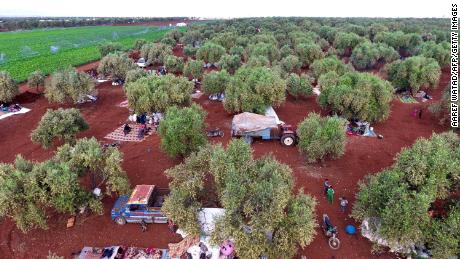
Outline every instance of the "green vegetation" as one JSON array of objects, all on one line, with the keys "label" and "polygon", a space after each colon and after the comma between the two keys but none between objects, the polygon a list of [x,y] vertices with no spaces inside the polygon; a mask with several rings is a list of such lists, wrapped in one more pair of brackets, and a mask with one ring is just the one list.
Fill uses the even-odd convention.
[{"label": "green vegetation", "polygon": [[92,182],[93,187],[98,186],[105,187],[105,192],[108,196],[113,192],[120,194],[127,194],[130,188],[128,179],[121,166],[122,160],[122,154],[115,148],[102,149],[101,144],[93,137],[92,139],[81,139],[73,146],[66,144],[60,147],[51,159],[39,163],[26,160],[19,155],[13,164],[0,164],[0,217],[9,217],[15,222],[18,228],[24,232],[37,228],[47,229],[47,217],[53,212],[63,213],[75,215],[80,208],[84,207],[100,215],[104,212],[102,201],[96,197],[80,183],[80,177],[92,174],[99,182]]},{"label": "green vegetation", "polygon": [[[220,204],[225,210],[225,214],[217,220],[214,231],[210,234],[213,244],[220,244],[231,236],[234,241],[237,254],[243,258],[257,258],[262,255],[272,258],[284,257],[291,258],[295,255],[298,246],[304,247],[311,243],[315,234],[316,221],[314,215],[315,199],[300,190],[297,194],[293,193],[294,182],[291,169],[286,165],[280,163],[271,156],[265,156],[259,159],[253,158],[250,146],[242,140],[232,140],[226,149],[221,146],[206,146],[190,156],[181,164],[165,172],[171,180],[170,185],[171,193],[163,204],[163,209],[170,218],[189,234],[200,234],[200,227],[197,221],[197,212],[207,204]],[[210,190],[208,186],[216,187]]]},{"label": "green vegetation", "polygon": [[31,133],[31,140],[35,143],[41,144],[43,148],[50,148],[55,139],[59,139],[66,143],[75,144],[76,136],[80,131],[88,130],[89,126],[85,121],[78,109],[70,108],[72,109],[64,109],[60,108],[56,110],[48,109],[41,119],[36,129]]},{"label": "green vegetation", "polygon": [[4,71],[0,71],[0,102],[4,103],[3,102],[7,103],[13,100],[14,97],[19,93],[19,89],[17,84],[16,83],[12,78],[9,73]]},{"label": "green vegetation", "polygon": [[[460,138],[454,133],[435,134],[429,139],[419,139],[411,148],[405,148],[397,155],[393,166],[375,175],[370,176],[364,181],[360,183],[360,190],[356,197],[358,201],[354,204],[352,216],[358,220],[371,220],[369,225],[372,231],[377,233],[388,242],[391,248],[398,246],[409,249],[412,244],[422,244],[432,249],[433,258],[449,258],[460,253],[459,245],[460,235],[460,220],[459,201],[450,200],[449,196],[457,192],[460,185],[460,173],[459,169],[460,157]],[[436,211],[435,201],[445,203],[446,212]]]},{"label": "green vegetation", "polygon": [[322,117],[316,113],[310,113],[298,126],[298,138],[299,136],[298,144],[299,150],[306,155],[309,162],[314,162],[318,160],[322,161],[329,157],[336,159],[343,155],[345,151],[346,137],[345,132],[346,124],[346,120],[335,117]]},{"label": "green vegetation", "polygon": [[127,83],[125,87],[128,100],[131,109],[138,113],[159,112],[165,112],[170,106],[188,106],[191,102],[191,94],[193,89],[193,85],[186,77],[178,77],[169,74],[164,76],[153,76],[143,77],[133,82]]},{"label": "green vegetation", "polygon": [[313,78],[312,78],[305,74],[303,74],[300,76],[294,73],[290,73],[286,80],[286,85],[288,93],[297,99],[302,96],[309,96],[313,94],[313,89],[312,84]]},{"label": "green vegetation", "polygon": [[208,94],[213,94],[224,93],[226,88],[230,83],[231,77],[229,73],[225,70],[220,70],[222,71],[214,71],[205,75],[203,81],[203,91]]},{"label": "green vegetation", "polygon": [[44,86],[45,84],[45,78],[44,74],[40,71],[34,71],[29,75],[27,85],[28,83],[28,87],[31,88],[35,87],[38,92],[39,85],[40,86]]},{"label": "green vegetation", "polygon": [[319,102],[322,107],[330,107],[334,111],[342,115],[348,119],[358,119],[371,122],[382,121],[389,117],[391,101],[393,97],[393,88],[389,82],[369,73],[349,72],[340,77],[336,85],[329,85],[323,88],[319,98]]},{"label": "green vegetation", "polygon": [[67,68],[53,73],[51,80],[45,86],[45,97],[51,102],[55,102],[62,103],[66,102],[71,101],[75,103],[83,96],[90,94],[94,91],[95,87],[93,79],[87,74],[82,72],[78,72],[72,68]]},{"label": "green vegetation", "polygon": [[270,69],[265,67],[241,67],[235,74],[231,82],[227,87],[225,91],[224,107],[227,112],[241,112],[245,111],[250,112],[256,112],[263,113],[267,106],[278,106],[285,100],[286,84],[277,73]]},{"label": "green vegetation", "polygon": [[40,29],[28,31],[4,32],[0,34],[0,70],[5,70],[9,72],[16,81],[25,81],[31,72],[40,70],[45,74],[50,74],[60,68],[66,67],[70,65],[75,66],[97,60],[101,58],[98,47],[100,44],[108,41],[121,43],[124,49],[131,48],[136,40],[141,37],[150,40],[155,40],[161,38],[166,32],[155,27],[135,26],[97,26],[93,27],[64,28],[46,29]]},{"label": "green vegetation", "polygon": [[159,133],[161,140],[161,147],[166,153],[173,157],[189,155],[192,152],[196,151],[206,143],[207,139],[204,130],[204,120],[206,116],[206,112],[198,104],[194,104],[190,107],[179,108],[175,106],[168,108],[165,115],[165,119],[161,123],[159,129]]},{"label": "green vegetation", "polygon": [[121,53],[117,53],[113,54],[109,54],[106,56],[104,56],[100,62],[97,70],[99,74],[106,76],[110,76],[114,80],[125,80],[128,72],[129,71],[137,68],[136,64],[134,63],[132,59],[128,57],[128,55]]}]

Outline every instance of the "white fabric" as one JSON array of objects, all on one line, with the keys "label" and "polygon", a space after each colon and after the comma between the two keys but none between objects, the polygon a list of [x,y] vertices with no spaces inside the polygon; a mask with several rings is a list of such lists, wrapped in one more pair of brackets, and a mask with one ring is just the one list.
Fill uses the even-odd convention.
[{"label": "white fabric", "polygon": [[13,115],[26,113],[30,111],[30,109],[22,107],[21,110],[20,110],[16,112],[9,112],[5,114],[1,115],[0,116],[0,120],[8,117]]},{"label": "white fabric", "polygon": [[276,117],[267,116],[246,112],[239,114],[234,116],[232,122],[232,130],[238,132],[249,132],[261,130],[268,128],[278,127],[278,121]]}]

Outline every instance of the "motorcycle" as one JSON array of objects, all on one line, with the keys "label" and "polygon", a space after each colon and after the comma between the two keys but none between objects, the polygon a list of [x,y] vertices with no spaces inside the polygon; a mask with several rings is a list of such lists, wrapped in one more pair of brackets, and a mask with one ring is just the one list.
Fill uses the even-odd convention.
[{"label": "motorcycle", "polygon": [[329,216],[327,214],[323,214],[323,223],[322,227],[324,232],[327,237],[329,237],[328,243],[331,249],[337,250],[340,246],[340,241],[337,236],[338,234],[337,228],[334,226],[330,220]]},{"label": "motorcycle", "polygon": [[224,131],[219,128],[215,128],[207,130],[207,136],[210,137],[218,137],[216,136],[223,137],[224,135]]}]

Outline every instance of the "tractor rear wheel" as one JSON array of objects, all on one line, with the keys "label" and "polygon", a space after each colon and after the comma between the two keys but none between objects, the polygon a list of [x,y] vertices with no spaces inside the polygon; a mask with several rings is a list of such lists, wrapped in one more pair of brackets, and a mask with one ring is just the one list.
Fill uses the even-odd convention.
[{"label": "tractor rear wheel", "polygon": [[281,144],[285,146],[293,146],[295,143],[295,136],[292,134],[286,134],[281,137]]}]

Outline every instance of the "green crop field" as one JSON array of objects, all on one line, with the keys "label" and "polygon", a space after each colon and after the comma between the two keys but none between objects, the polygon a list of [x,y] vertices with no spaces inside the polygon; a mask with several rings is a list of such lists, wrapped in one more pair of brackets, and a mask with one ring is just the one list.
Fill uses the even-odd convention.
[{"label": "green crop field", "polygon": [[0,33],[0,70],[8,71],[17,82],[25,81],[30,73],[34,71],[39,70],[47,74],[51,73],[60,67],[80,65],[92,61],[97,60],[101,58],[98,50],[98,44],[109,41],[119,42],[127,48],[131,48],[135,40],[141,38],[149,40],[154,40],[162,37],[170,28],[165,28],[146,26],[97,26],[93,27],[63,28],[41,29],[26,31],[4,32]]}]

